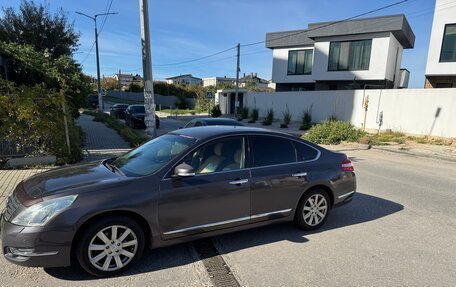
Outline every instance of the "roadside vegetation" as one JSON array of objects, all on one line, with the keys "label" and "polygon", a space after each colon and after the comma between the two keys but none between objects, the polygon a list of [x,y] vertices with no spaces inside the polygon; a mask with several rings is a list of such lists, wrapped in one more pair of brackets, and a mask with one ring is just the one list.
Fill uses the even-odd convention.
[{"label": "roadside vegetation", "polygon": [[125,140],[129,143],[131,147],[136,147],[148,141],[148,137],[133,129],[127,126],[119,120],[105,113],[101,113],[96,111],[85,110],[83,113],[94,117],[93,121],[101,122],[110,128],[114,130]]},{"label": "roadside vegetation", "polygon": [[[87,78],[83,75],[80,65],[72,58],[72,54],[78,46],[79,34],[73,30],[73,26],[69,23],[65,12],[60,10],[54,14],[50,13],[48,4],[37,4],[32,1],[23,1],[17,11],[12,8],[5,8],[0,18],[0,54],[8,63],[7,68],[8,80],[0,79],[0,119],[2,123],[0,127],[0,138],[12,143],[20,149],[25,148],[33,150],[27,156],[48,154],[57,156],[57,164],[78,162],[82,157],[82,133],[74,121],[79,115],[78,109],[87,104],[87,96],[90,92],[90,86]],[[64,115],[67,119],[70,148],[69,152],[67,145],[64,121]]]},{"label": "roadside vegetation", "polygon": [[309,129],[308,133],[302,136],[305,139],[318,144],[340,144],[342,141],[355,142],[365,134],[365,133],[355,128],[351,123],[343,121],[336,121],[328,119],[321,123],[317,124]]}]

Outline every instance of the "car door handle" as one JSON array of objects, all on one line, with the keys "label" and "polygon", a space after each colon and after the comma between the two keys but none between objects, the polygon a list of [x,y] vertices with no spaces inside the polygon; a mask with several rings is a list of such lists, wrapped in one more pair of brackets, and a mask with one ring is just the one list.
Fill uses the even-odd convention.
[{"label": "car door handle", "polygon": [[237,179],[239,180],[230,181],[229,184],[234,185],[240,185],[246,183],[248,183],[249,180],[247,179]]},{"label": "car door handle", "polygon": [[307,172],[300,172],[292,174],[292,177],[302,177],[307,176]]}]

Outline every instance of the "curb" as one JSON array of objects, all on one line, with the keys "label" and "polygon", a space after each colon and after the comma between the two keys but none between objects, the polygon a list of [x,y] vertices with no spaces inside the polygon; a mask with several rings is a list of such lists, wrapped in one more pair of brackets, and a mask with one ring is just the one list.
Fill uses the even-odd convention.
[{"label": "curb", "polygon": [[445,156],[437,154],[430,154],[418,153],[406,150],[401,150],[391,149],[380,146],[373,146],[370,148],[377,150],[379,150],[394,153],[407,155],[425,158],[437,159],[450,162],[456,162],[456,158],[445,157]]}]

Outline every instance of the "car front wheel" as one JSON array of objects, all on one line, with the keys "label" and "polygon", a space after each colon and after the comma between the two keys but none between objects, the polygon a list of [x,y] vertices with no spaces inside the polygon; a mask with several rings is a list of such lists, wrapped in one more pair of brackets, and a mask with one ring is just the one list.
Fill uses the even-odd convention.
[{"label": "car front wheel", "polygon": [[145,241],[144,234],[139,224],[133,220],[125,217],[108,217],[90,225],[83,233],[79,241],[76,255],[79,262],[83,269],[96,276],[102,276],[102,277],[115,275],[123,272],[136,262],[141,256],[144,249]]},{"label": "car front wheel", "polygon": [[328,216],[330,209],[330,203],[329,198],[325,190],[320,189],[316,189],[305,194],[298,205],[296,212],[295,218],[295,222],[299,228],[306,230],[314,230],[322,226]]}]

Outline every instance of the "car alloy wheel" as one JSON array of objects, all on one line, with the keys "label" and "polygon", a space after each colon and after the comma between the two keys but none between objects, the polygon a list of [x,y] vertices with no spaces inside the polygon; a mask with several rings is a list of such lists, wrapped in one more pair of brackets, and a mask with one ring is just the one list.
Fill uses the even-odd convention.
[{"label": "car alloy wheel", "polygon": [[314,230],[318,228],[323,225],[330,211],[330,201],[328,195],[326,191],[321,189],[316,189],[307,192],[304,194],[299,203],[295,215],[295,222],[298,227],[305,230]]},{"label": "car alloy wheel", "polygon": [[76,247],[75,254],[81,267],[88,272],[96,276],[110,276],[118,274],[124,271],[135,263],[142,255],[145,245],[145,236],[142,227],[134,220],[128,217],[112,216],[92,222],[85,228],[81,232],[81,236],[76,239],[77,249]]},{"label": "car alloy wheel", "polygon": [[328,208],[328,204],[326,198],[320,194],[314,194],[307,199],[304,205],[302,217],[307,224],[311,226],[315,226],[322,222],[325,218],[327,213]]},{"label": "car alloy wheel", "polygon": [[134,257],[138,248],[138,242],[136,234],[128,227],[120,225],[114,225],[105,228],[97,233],[90,242],[88,250],[88,256],[91,263],[94,267],[103,271],[115,271],[120,269],[130,263],[130,262]]}]

